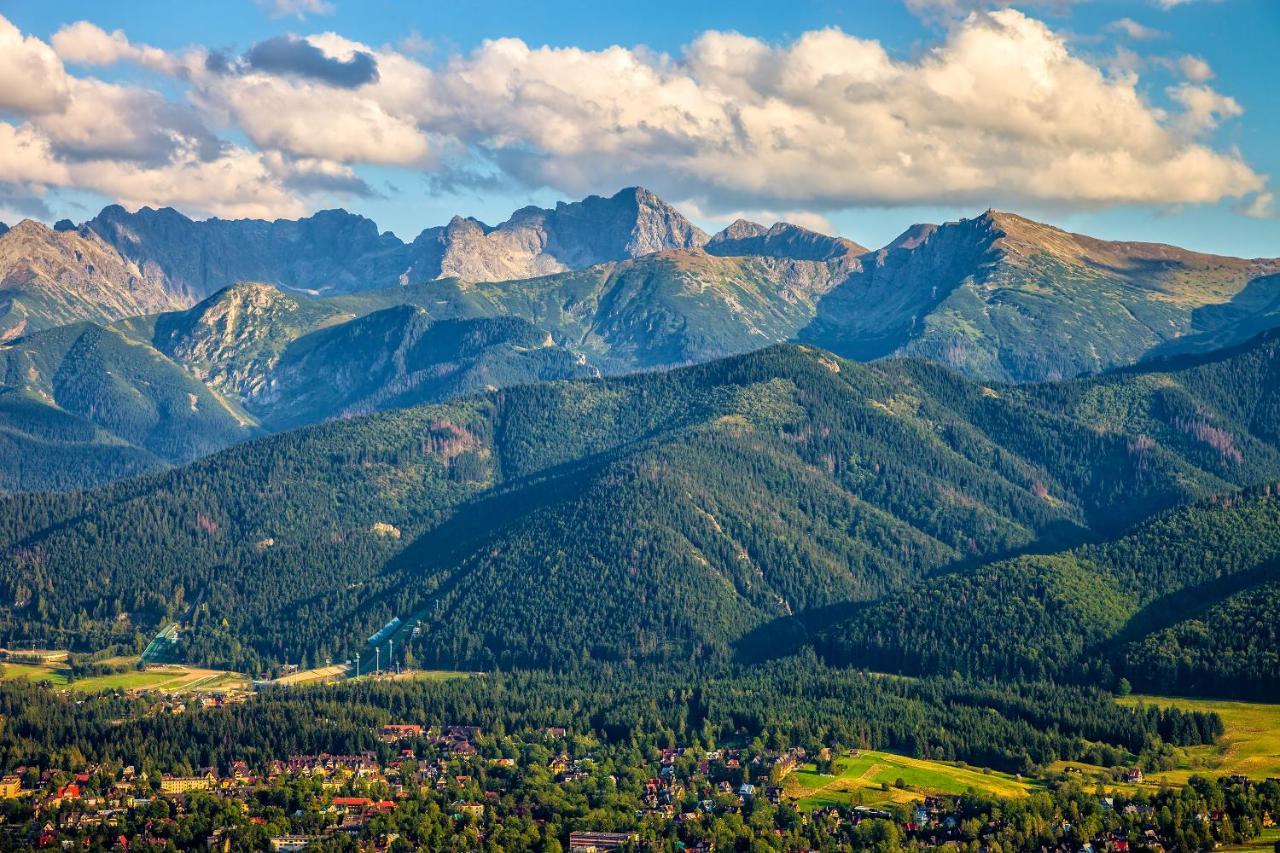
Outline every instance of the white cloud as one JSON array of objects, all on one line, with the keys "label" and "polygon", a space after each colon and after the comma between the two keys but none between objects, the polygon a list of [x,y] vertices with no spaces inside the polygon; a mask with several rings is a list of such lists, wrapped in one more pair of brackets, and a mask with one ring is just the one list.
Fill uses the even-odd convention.
[{"label": "white cloud", "polygon": [[29,125],[14,126],[0,121],[0,184],[5,184],[39,189],[50,185],[61,185],[68,182],[69,176],[65,165],[57,161],[48,140]]},{"label": "white cloud", "polygon": [[124,161],[92,161],[74,164],[69,167],[72,183],[101,193],[132,209],[145,205],[170,205],[185,211],[228,218],[269,218],[302,216],[309,208],[283,185],[283,176],[272,171],[264,155],[236,147],[228,147],[217,158],[205,159],[193,146],[180,149],[162,165],[150,167]]},{"label": "white cloud", "polygon": [[25,36],[8,20],[0,15],[0,110],[24,115],[60,110],[68,99],[68,77],[56,54],[47,44],[32,36]]},{"label": "white cloud", "polygon": [[291,17],[302,20],[309,15],[332,15],[336,10],[334,4],[325,0],[257,0],[259,5],[267,9],[269,16],[274,18]]},{"label": "white cloud", "polygon": [[[953,20],[938,43],[911,59],[894,58],[880,43],[831,29],[808,32],[784,45],[732,33],[707,31],[678,55],[616,46],[600,50],[530,46],[518,39],[496,39],[429,67],[393,47],[373,48],[330,32],[305,37],[311,47],[340,64],[362,55],[377,72],[356,85],[251,65],[247,60],[192,51],[173,57],[87,23],[67,27],[53,39],[63,57],[81,64],[170,62],[186,100],[174,102],[155,90],[69,76],[52,49],[1,21],[0,108],[14,81],[38,79],[43,96],[24,105],[25,157],[39,157],[50,185],[87,186],[131,202],[172,204],[221,215],[287,215],[318,195],[368,192],[352,166],[378,163],[464,178],[468,168],[576,196],[637,182],[717,217],[737,211],[789,211],[792,220],[858,205],[915,204],[1094,207],[1129,204],[1172,205],[1258,197],[1267,184],[1234,150],[1214,149],[1208,132],[1244,112],[1238,102],[1206,85],[1213,71],[1193,56],[1176,61],[1185,82],[1166,90],[1170,107],[1149,102],[1140,83],[1141,58],[1127,50],[1106,71],[1073,51],[1067,39],[1044,23],[1010,8]],[[230,144],[239,133],[249,145]]]},{"label": "white cloud", "polygon": [[1155,39],[1167,36],[1166,32],[1143,25],[1131,18],[1126,17],[1117,20],[1108,25],[1108,29],[1125,34],[1128,38],[1139,41]]},{"label": "white cloud", "polygon": [[61,28],[52,38],[53,47],[62,61],[79,64],[105,66],[124,61],[133,62],[156,71],[168,74],[177,73],[181,67],[180,62],[165,51],[154,47],[131,43],[123,31],[117,29],[109,33],[88,21],[80,21]]},{"label": "white cloud", "polygon": [[1203,83],[1211,79],[1215,76],[1211,66],[1202,58],[1190,55],[1184,55],[1178,59],[1177,64],[1180,71],[1188,80],[1198,83]]},{"label": "white cloud", "polygon": [[1256,194],[1238,209],[1241,214],[1253,218],[1262,218],[1268,219],[1276,217],[1275,196],[1271,191],[1264,191]]},{"label": "white cloud", "polygon": [[1264,181],[1235,154],[1214,151],[1191,137],[1208,123],[1236,114],[1224,98],[1209,105],[1203,92],[1179,94],[1187,115],[1172,118],[1143,99],[1134,73],[1112,77],[1070,52],[1066,41],[1042,23],[1011,9],[970,16],[917,61],[896,61],[879,44],[834,30],[807,33],[789,45],[775,46],[732,33],[706,32],[679,58],[614,47],[603,51],[529,47],[517,39],[493,40],[431,75],[429,95],[417,109],[421,126],[488,153],[508,174],[575,193],[636,180],[672,194],[698,197],[712,211],[748,208],[827,210],[861,204],[1030,202],[1087,205],[1202,202],[1256,191]]},{"label": "white cloud", "polygon": [[1184,110],[1179,120],[1190,133],[1202,133],[1216,128],[1223,120],[1241,115],[1244,110],[1235,99],[1220,94],[1207,86],[1185,83],[1170,88],[1168,92],[1171,98],[1182,105]]}]

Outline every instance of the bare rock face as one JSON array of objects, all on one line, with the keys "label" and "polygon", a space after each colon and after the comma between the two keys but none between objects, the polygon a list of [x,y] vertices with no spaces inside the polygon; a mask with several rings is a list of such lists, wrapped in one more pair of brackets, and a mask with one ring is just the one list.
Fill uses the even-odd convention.
[{"label": "bare rock face", "polygon": [[184,304],[166,290],[163,279],[140,269],[91,232],[82,233],[72,230],[55,230],[33,220],[26,220],[0,233],[0,341],[45,328],[81,321],[106,322],[125,317],[178,308]]},{"label": "bare rock face", "polygon": [[152,277],[162,279],[170,293],[187,306],[241,281],[259,281],[316,295],[380,290],[452,276],[476,283],[534,277],[667,250],[702,246],[708,237],[653,193],[634,187],[607,198],[592,196],[580,202],[558,204],[555,209],[523,208],[497,227],[457,216],[448,225],[426,229],[409,245],[390,232],[379,233],[372,220],[340,210],[327,210],[299,220],[193,220],[172,209],[143,208],[133,214],[113,204],[84,226]]},{"label": "bare rock face", "polygon": [[414,242],[415,260],[406,277],[413,282],[445,277],[481,282],[529,278],[675,249],[700,247],[707,242],[708,236],[667,203],[646,189],[636,187],[623,190],[608,199],[593,195],[580,202],[558,204],[555,209],[521,208],[504,223],[492,228],[474,219],[456,218],[444,228],[428,229]]},{"label": "bare rock face", "polygon": [[723,256],[760,256],[798,260],[821,261],[856,257],[869,251],[864,247],[844,238],[826,235],[789,223],[779,222],[768,228],[739,218],[725,229],[712,237],[705,247],[708,253]]},{"label": "bare rock face", "polygon": [[189,305],[240,281],[260,281],[310,293],[345,292],[394,286],[405,266],[406,247],[392,232],[379,233],[372,220],[340,210],[327,210],[299,220],[193,220],[172,209],[143,208],[133,214],[114,204],[84,225],[145,270],[166,280],[168,289]]}]

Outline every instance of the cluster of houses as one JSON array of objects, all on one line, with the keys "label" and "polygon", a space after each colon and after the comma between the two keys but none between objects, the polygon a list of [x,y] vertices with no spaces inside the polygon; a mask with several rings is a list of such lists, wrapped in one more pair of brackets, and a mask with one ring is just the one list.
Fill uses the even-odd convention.
[{"label": "cluster of houses", "polygon": [[[271,840],[276,850],[297,850],[345,832],[374,848],[389,846],[396,837],[365,838],[367,826],[376,816],[394,813],[401,802],[425,791],[445,792],[441,803],[455,820],[477,824],[502,817],[504,808],[528,815],[527,805],[501,806],[504,773],[495,775],[492,768],[517,766],[517,759],[495,755],[478,727],[455,725],[428,728],[417,724],[388,724],[374,733],[395,754],[384,760],[374,753],[293,755],[255,768],[237,760],[223,773],[211,766],[187,775],[164,774],[154,779],[130,766],[112,770],[91,766],[76,773],[20,769],[0,779],[0,797],[29,799],[39,827],[35,846],[51,846],[57,838],[102,828],[113,831],[127,813],[162,798],[168,805],[163,814],[183,815],[189,793],[206,792],[241,803],[247,820],[260,820],[250,812],[257,791],[284,781],[302,779],[318,782],[325,795],[317,805],[324,831],[307,835],[282,835]],[[709,816],[751,812],[758,797],[776,804],[783,799],[783,782],[808,756],[803,748],[758,752],[732,748],[711,750],[661,749],[652,775],[643,781],[635,817],[646,825],[670,826],[707,820]],[[805,823],[818,821],[835,832],[871,820],[899,820],[904,833],[926,845],[940,846],[963,839],[956,804],[946,798],[926,797],[907,816],[868,806],[822,807],[801,816]],[[601,772],[592,756],[562,741],[568,737],[564,728],[551,727],[542,732],[541,745],[550,749],[546,769],[554,783],[568,785],[597,776]],[[633,847],[638,835],[603,826],[600,830],[576,830],[569,836],[569,849],[583,853],[600,853]],[[1131,845],[1151,850],[1158,841],[1154,836],[1135,839],[1113,832],[1096,840],[1089,850],[1127,853]],[[1150,805],[1127,803],[1119,808],[1128,816],[1153,818]],[[1116,809],[1114,798],[1102,797],[1103,809]],[[709,845],[687,847],[693,853],[707,853]],[[158,833],[172,817],[165,817],[154,826]],[[1205,821],[1222,821],[1221,814],[1206,814]],[[211,850],[228,839],[210,838]]]}]

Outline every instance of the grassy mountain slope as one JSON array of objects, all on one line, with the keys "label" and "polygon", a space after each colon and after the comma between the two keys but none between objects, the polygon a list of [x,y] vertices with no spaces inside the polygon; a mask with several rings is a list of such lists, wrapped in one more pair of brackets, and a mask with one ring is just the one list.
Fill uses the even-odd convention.
[{"label": "grassy mountain slope", "polygon": [[915,226],[890,245],[861,259],[862,268],[820,303],[815,319],[799,338],[854,358],[871,358],[891,354],[919,356],[947,364],[971,376],[997,380],[1030,381],[1067,377],[1135,363],[1146,356],[1235,344],[1280,321],[1276,302],[1280,297],[1280,259],[1248,260],[1200,254],[1167,245],[1105,241],[1070,233],[1008,213],[990,211],[980,217],[940,226]]},{"label": "grassy mountain slope", "polygon": [[[1201,398],[1198,417],[1217,433],[1179,428],[1180,409],[1153,407],[1147,419],[1100,425],[1095,411],[1062,403],[1093,398],[1050,385],[992,389],[920,361],[854,364],[808,348],[780,347],[680,370],[618,379],[518,387],[463,401],[353,419],[255,441],[155,478],[118,484],[80,496],[17,496],[0,503],[0,600],[20,602],[5,612],[5,629],[18,636],[38,630],[90,645],[132,625],[149,626],[199,600],[188,649],[193,658],[251,667],[262,660],[349,654],[391,616],[423,618],[428,629],[415,648],[421,659],[464,665],[547,662],[580,656],[680,655],[726,646],[753,628],[831,605],[874,598],[939,569],[979,564],[1021,549],[1051,550],[1093,535],[1113,535],[1129,524],[1195,497],[1280,474],[1277,449]],[[1160,383],[1143,373],[1071,384],[1151,399],[1170,381],[1194,396],[1204,372],[1278,359],[1275,340],[1264,340],[1220,362],[1164,371]],[[1253,386],[1240,391],[1259,398],[1275,389]]]},{"label": "grassy mountain slope", "polygon": [[250,405],[272,429],[283,429],[324,420],[448,399],[468,393],[535,382],[589,377],[597,374],[580,357],[557,345],[546,332],[516,317],[432,321],[425,311],[405,305],[387,309],[301,337],[286,348],[269,376],[269,388],[251,398]]},{"label": "grassy mountain slope", "polygon": [[42,456],[37,461],[13,452],[0,467],[0,491],[83,487],[193,459],[259,434],[351,415],[446,399],[460,394],[538,381],[589,377],[596,374],[580,357],[554,345],[545,332],[515,317],[432,322],[424,311],[403,305],[355,318],[319,300],[288,294],[264,285],[237,285],[186,311],[125,320],[105,328],[86,324],[61,327],[19,339],[0,349],[0,401],[8,442]]},{"label": "grassy mountain slope", "polygon": [[666,252],[539,278],[512,281],[471,283],[450,279],[377,293],[335,297],[329,301],[338,310],[359,313],[396,304],[413,304],[439,319],[505,316],[520,317],[548,331],[557,343],[582,354],[592,365],[610,374],[693,363],[759,348],[788,339],[812,317],[816,301],[844,278],[852,261],[847,257],[810,261],[785,258],[741,256],[718,257],[697,249]]}]

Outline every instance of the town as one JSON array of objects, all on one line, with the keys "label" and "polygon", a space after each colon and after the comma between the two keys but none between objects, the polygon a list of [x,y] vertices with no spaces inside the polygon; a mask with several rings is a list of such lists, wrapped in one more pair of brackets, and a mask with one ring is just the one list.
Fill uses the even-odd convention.
[{"label": "town", "polygon": [[[403,722],[369,728],[374,747],[354,754],[300,754],[254,763],[160,770],[135,764],[90,763],[62,768],[12,767],[0,783],[0,845],[8,849],[261,849],[288,850],[527,849],[580,851],[745,849],[737,842],[749,836],[771,838],[769,849],[800,850],[843,847],[992,849],[1002,835],[1023,830],[1017,810],[973,792],[952,796],[925,794],[901,802],[797,808],[787,780],[800,766],[832,763],[832,749],[768,748],[756,739],[739,746],[614,747],[564,725],[513,734],[485,731],[473,725]],[[1170,809],[1192,805],[1191,797],[1170,787],[1126,795],[1088,786],[1068,773],[1028,801],[1025,808],[1055,817],[1036,830],[1063,850],[1112,851],[1183,849],[1171,835]],[[1190,819],[1207,840],[1251,836],[1273,826],[1280,809],[1280,778],[1257,782],[1238,777],[1192,780],[1203,804]],[[1129,771],[1123,782],[1141,781],[1140,771]],[[170,703],[164,713],[187,713]]]}]

